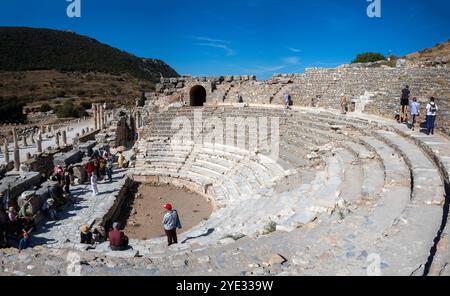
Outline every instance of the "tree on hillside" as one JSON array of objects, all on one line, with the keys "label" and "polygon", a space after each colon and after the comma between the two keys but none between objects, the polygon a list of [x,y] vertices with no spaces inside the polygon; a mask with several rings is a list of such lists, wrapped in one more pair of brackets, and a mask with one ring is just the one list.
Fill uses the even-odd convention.
[{"label": "tree on hillside", "polygon": [[83,106],[80,105],[76,106],[75,105],[72,100],[68,100],[62,105],[56,106],[55,109],[58,118],[68,118],[73,117],[80,118],[86,115],[86,112]]},{"label": "tree on hillside", "polygon": [[367,53],[358,54],[355,59],[355,60],[352,61],[352,63],[368,63],[386,60],[386,58],[383,54],[370,52],[365,52]]},{"label": "tree on hillside", "polygon": [[26,116],[23,112],[23,110],[24,104],[18,102],[18,101],[17,97],[10,97],[8,98],[4,98],[0,99],[0,122],[2,123],[17,122],[22,122],[26,121]]},{"label": "tree on hillside", "polygon": [[48,112],[52,110],[52,108],[48,103],[44,103],[40,106],[39,111],[42,112]]}]

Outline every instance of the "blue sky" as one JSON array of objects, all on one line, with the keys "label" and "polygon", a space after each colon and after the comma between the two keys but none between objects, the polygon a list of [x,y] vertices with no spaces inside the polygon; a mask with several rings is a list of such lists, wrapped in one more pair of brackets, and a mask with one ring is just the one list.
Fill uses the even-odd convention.
[{"label": "blue sky", "polygon": [[0,0],[0,26],[21,26],[70,30],[92,37],[100,41],[142,57],[159,58],[170,64],[181,74],[202,75],[255,74],[261,79],[270,77],[273,73],[288,72],[302,73],[305,67],[332,67],[351,61],[358,52],[373,51],[403,55],[450,39],[450,0],[381,0],[381,18],[369,18],[365,12],[369,3],[365,0],[190,0],[183,1],[151,0],[81,0],[81,18],[68,18],[66,14],[67,0]]}]

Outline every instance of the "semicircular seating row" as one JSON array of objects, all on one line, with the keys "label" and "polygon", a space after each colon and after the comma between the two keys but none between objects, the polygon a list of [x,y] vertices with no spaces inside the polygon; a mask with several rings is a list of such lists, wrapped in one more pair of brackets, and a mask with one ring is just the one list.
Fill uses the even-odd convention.
[{"label": "semicircular seating row", "polygon": [[[140,141],[136,174],[169,176],[188,180],[203,186],[211,185],[211,193],[220,208],[209,219],[182,236],[186,238],[199,236],[208,229],[215,229],[211,235],[193,240],[196,244],[213,246],[220,243],[223,238],[241,234],[264,241],[266,236],[261,237],[271,223],[277,225],[276,230],[289,231],[276,239],[286,240],[286,249],[292,242],[291,232],[299,233],[302,239],[295,242],[296,252],[304,250],[310,258],[337,249],[346,250],[342,256],[331,256],[310,268],[325,274],[337,274],[344,263],[348,268],[348,274],[359,274],[367,265],[366,259],[371,254],[378,254],[384,262],[383,271],[388,274],[418,274],[423,270],[441,222],[444,198],[444,184],[439,170],[424,152],[409,139],[379,124],[356,118],[351,119],[327,112],[288,112],[273,109],[251,108],[204,108],[208,114],[223,118],[227,116],[276,116],[280,118],[281,160],[276,161],[265,155],[236,148],[210,144],[178,143],[172,141],[174,131],[170,131],[170,122],[174,117],[182,115],[192,119],[192,108],[170,110],[151,125],[153,138]],[[282,185],[291,178],[302,178],[302,171],[308,169],[308,165],[317,165],[315,176],[309,181],[287,189]],[[321,159],[322,166],[307,157],[312,151]],[[316,226],[311,229],[302,227],[315,220]],[[297,155],[306,159],[298,161]]]}]

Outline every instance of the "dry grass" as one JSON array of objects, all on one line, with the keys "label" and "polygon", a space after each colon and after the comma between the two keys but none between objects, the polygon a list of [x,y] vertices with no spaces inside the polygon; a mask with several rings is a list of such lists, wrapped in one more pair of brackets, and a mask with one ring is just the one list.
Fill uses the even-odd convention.
[{"label": "dry grass", "polygon": [[82,101],[98,101],[105,100],[109,102],[117,100],[123,103],[134,104],[134,99],[141,96],[141,91],[151,90],[154,86],[152,83],[137,79],[127,74],[123,75],[114,75],[103,73],[81,73],[73,72],[63,73],[53,70],[44,70],[42,71],[8,72],[0,72],[0,97],[7,97],[16,96],[18,100],[26,102],[30,105],[39,105],[46,102],[54,105],[53,101],[59,98],[72,98]]},{"label": "dry grass", "polygon": [[434,48],[424,49],[406,56],[405,57],[412,60],[421,59],[432,59],[438,57],[450,56],[450,40],[441,44],[437,44]]}]

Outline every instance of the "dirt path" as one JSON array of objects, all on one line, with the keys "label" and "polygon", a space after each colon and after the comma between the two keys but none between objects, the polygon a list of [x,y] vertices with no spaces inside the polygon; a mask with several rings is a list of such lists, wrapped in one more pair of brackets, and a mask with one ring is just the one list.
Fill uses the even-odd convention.
[{"label": "dirt path", "polygon": [[124,226],[127,220],[125,232],[130,238],[144,240],[164,236],[162,221],[164,213],[164,205],[168,203],[172,204],[179,214],[183,229],[177,232],[181,233],[185,232],[192,228],[211,215],[212,211],[212,206],[205,198],[190,191],[172,186],[165,186],[155,187],[148,185],[141,185],[138,191],[138,195],[134,201],[130,203],[123,217],[120,219]]}]

